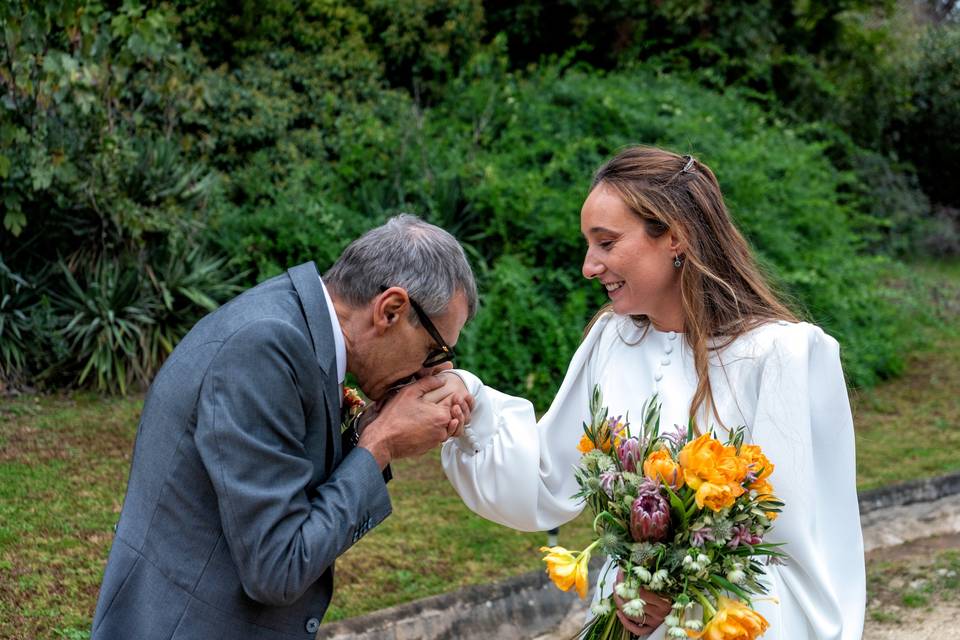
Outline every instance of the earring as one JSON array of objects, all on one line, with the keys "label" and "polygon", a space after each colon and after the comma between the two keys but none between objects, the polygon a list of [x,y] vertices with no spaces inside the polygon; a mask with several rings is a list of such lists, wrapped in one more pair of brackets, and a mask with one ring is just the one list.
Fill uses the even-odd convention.
[{"label": "earring", "polygon": [[680,256],[676,254],[674,262],[673,260],[673,266],[678,269],[682,266],[682,260]]}]

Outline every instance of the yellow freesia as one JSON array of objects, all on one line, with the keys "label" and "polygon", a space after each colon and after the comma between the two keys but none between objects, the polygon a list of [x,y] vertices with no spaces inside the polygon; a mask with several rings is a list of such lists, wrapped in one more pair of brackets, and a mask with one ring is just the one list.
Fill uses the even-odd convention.
[{"label": "yellow freesia", "polygon": [[588,582],[588,565],[592,548],[597,544],[595,543],[577,555],[563,547],[558,546],[552,547],[541,547],[539,551],[548,553],[543,559],[547,564],[547,571],[550,578],[557,587],[563,591],[567,591],[574,585],[582,600],[586,597]]},{"label": "yellow freesia", "polygon": [[700,633],[695,633],[688,630],[687,635],[692,638],[701,638],[705,640],[754,640],[764,633],[770,625],[764,617],[740,601],[720,596],[716,613]]}]

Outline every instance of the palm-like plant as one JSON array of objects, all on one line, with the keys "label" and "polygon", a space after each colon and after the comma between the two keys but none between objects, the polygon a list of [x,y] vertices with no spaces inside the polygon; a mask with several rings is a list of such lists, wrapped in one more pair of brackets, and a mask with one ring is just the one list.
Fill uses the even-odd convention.
[{"label": "palm-like plant", "polygon": [[146,383],[151,367],[142,348],[144,337],[155,324],[154,315],[158,306],[155,297],[144,294],[139,271],[135,266],[101,256],[93,262],[89,271],[79,277],[61,259],[59,266],[64,278],[64,289],[52,295],[57,313],[65,321],[62,331],[70,352],[70,358],[80,369],[77,382],[82,385],[92,373],[95,377],[95,385],[98,390],[125,393],[129,385],[135,381]]},{"label": "palm-like plant", "polygon": [[25,378],[28,361],[28,338],[31,325],[29,310],[34,293],[30,284],[16,273],[12,272],[0,257],[0,384],[10,384]]}]

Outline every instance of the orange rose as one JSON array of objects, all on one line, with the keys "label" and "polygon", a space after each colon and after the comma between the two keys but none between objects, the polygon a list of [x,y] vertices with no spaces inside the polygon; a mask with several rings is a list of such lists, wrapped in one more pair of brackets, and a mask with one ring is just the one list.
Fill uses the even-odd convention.
[{"label": "orange rose", "polygon": [[643,471],[645,476],[655,481],[661,481],[666,484],[668,484],[674,489],[678,489],[682,484],[682,478],[680,466],[672,459],[667,449],[658,449],[649,455],[643,464]]},{"label": "orange rose", "polygon": [[773,496],[773,488],[771,484],[766,480],[761,480],[763,481],[756,482],[750,485],[750,489],[756,491],[759,496]]},{"label": "orange rose", "polygon": [[695,496],[696,505],[701,509],[705,507],[715,512],[733,505],[737,497],[744,492],[743,488],[735,485],[727,484],[715,484],[708,482],[703,482],[696,491]]},{"label": "orange rose", "polygon": [[692,638],[702,638],[706,640],[754,640],[764,633],[769,627],[767,620],[761,615],[741,602],[721,596],[718,600],[717,612],[702,631],[698,633],[687,631],[688,636]]},{"label": "orange rose", "polygon": [[748,462],[736,455],[736,449],[731,446],[725,446],[707,433],[685,445],[678,456],[686,484],[696,490],[705,481],[715,484],[740,484],[749,472]]},{"label": "orange rose", "polygon": [[775,467],[764,454],[759,446],[755,445],[746,444],[741,446],[740,457],[747,462],[751,469],[756,475],[756,480],[748,488],[755,489],[759,483],[764,482],[772,473]]}]

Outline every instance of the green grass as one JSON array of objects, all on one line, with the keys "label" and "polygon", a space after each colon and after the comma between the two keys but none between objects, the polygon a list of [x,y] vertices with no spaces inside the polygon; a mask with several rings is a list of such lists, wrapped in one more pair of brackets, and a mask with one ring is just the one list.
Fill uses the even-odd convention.
[{"label": "green grass", "polygon": [[[123,399],[81,394],[69,396],[42,396],[0,400],[0,638],[87,638],[104,565],[123,498],[141,398]],[[390,485],[395,513],[338,561],[336,593],[325,620],[336,620],[472,584],[484,583],[543,567],[537,548],[545,542],[544,535],[515,532],[480,519],[465,508],[445,481],[436,452],[414,461],[399,461],[394,465],[395,479]],[[918,267],[911,273],[913,289],[936,291],[934,311],[943,321],[911,356],[904,376],[853,396],[858,454],[858,486],[863,489],[960,469],[960,402],[960,333],[947,327],[957,321],[956,305],[960,303],[960,264]],[[589,525],[583,517],[561,530],[561,544],[574,548],[588,543]],[[916,590],[903,593],[899,605],[922,606],[929,592]],[[870,615],[885,617],[882,609]]]}]

